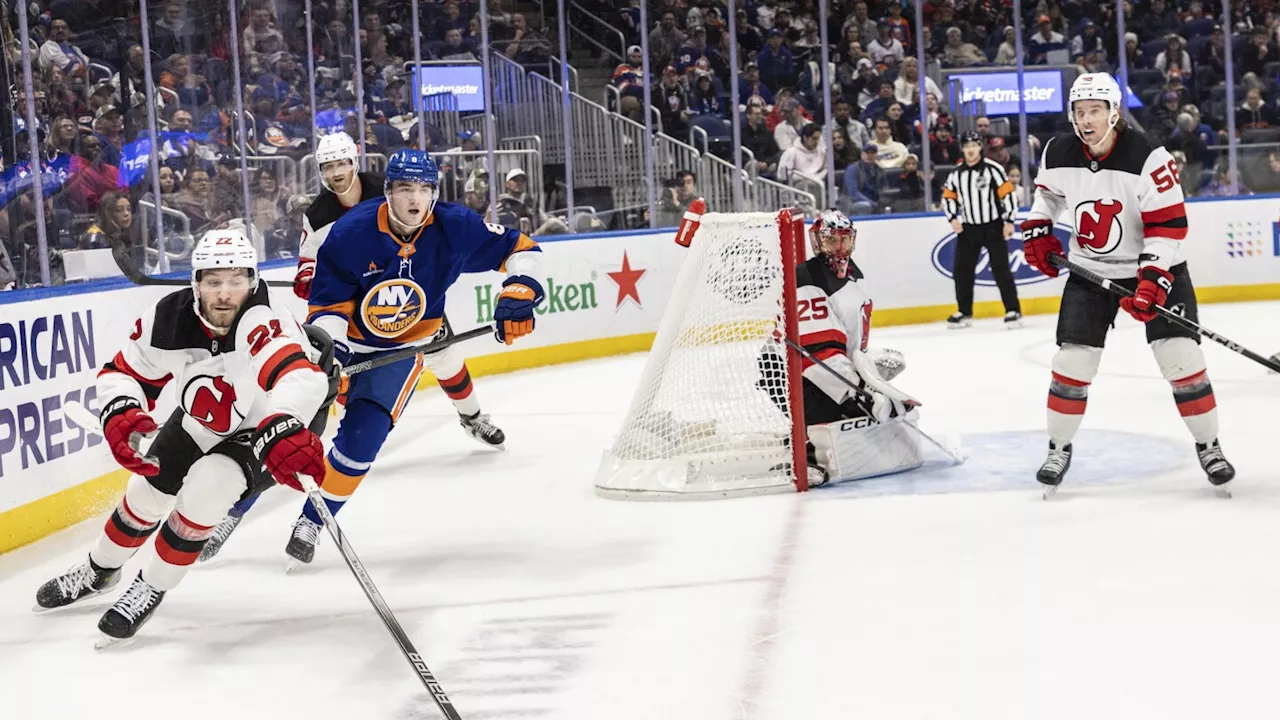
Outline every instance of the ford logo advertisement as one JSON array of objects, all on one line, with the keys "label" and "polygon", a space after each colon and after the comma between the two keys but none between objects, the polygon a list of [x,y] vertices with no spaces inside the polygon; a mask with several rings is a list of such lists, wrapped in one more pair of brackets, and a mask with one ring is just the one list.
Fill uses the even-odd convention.
[{"label": "ford logo advertisement", "polygon": [[[1015,230],[1013,236],[1007,241],[1008,251],[1008,259],[1016,285],[1033,284],[1051,279],[1031,267],[1024,259],[1023,246],[1020,230]],[[953,278],[958,234],[948,233],[934,248],[932,254],[932,263],[939,272],[948,278]],[[981,250],[975,274],[975,285],[980,286],[997,287],[992,271],[990,259],[986,250]],[[1067,225],[1055,224],[1054,234],[1061,242],[1064,250],[1069,250],[1071,231]]]}]

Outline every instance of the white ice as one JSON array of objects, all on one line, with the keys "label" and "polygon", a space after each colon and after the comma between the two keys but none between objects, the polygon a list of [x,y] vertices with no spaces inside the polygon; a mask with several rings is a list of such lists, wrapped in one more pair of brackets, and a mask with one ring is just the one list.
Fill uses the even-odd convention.
[{"label": "white ice", "polygon": [[[700,503],[638,503],[600,499],[591,491],[594,468],[624,414],[645,358],[632,356],[479,379],[482,403],[509,435],[506,453],[489,452],[464,436],[441,392],[421,393],[340,521],[410,637],[467,720],[518,718],[637,720],[1028,718],[1272,718],[1280,716],[1273,684],[1280,666],[1280,489],[1274,460],[1280,378],[1219,347],[1205,343],[1222,423],[1222,445],[1239,470],[1232,500],[1213,496],[1138,325],[1124,318],[1112,333],[1066,484],[1054,502],[1044,502],[1032,477],[1046,450],[1042,431],[1054,318],[1033,317],[1024,330],[1006,331],[994,320],[952,333],[935,326],[877,329],[872,342],[904,351],[909,369],[895,382],[925,402],[925,427],[957,429],[971,458],[964,467],[853,483],[808,493]],[[130,647],[95,653],[96,622],[111,596],[43,616],[30,612],[38,585],[81,559],[102,517],[0,558],[0,718],[99,720],[145,716],[402,720],[439,717],[326,536],[313,566],[287,577],[282,550],[302,496],[280,488],[260,502],[215,561],[195,568]],[[1267,354],[1280,349],[1279,302],[1202,307],[1204,324]]]}]

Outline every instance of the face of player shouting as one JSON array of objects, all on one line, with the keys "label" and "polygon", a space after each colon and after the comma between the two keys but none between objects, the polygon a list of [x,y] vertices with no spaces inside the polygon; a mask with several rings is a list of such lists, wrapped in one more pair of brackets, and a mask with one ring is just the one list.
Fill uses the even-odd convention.
[{"label": "face of player shouting", "polygon": [[415,231],[425,223],[434,198],[435,188],[425,183],[401,181],[392,182],[387,194],[391,228],[399,234],[407,234]]},{"label": "face of player shouting", "polygon": [[252,283],[248,270],[239,268],[204,270],[197,285],[202,316],[212,327],[225,331],[230,328],[241,308],[250,296]]},{"label": "face of player shouting", "polygon": [[1103,155],[1111,149],[1115,139],[1113,128],[1119,116],[1111,110],[1107,102],[1100,100],[1079,100],[1074,103],[1072,109],[1072,117],[1077,134],[1088,147],[1093,156]]},{"label": "face of player shouting", "polygon": [[354,163],[349,160],[337,160],[323,164],[321,168],[322,177],[335,194],[342,195],[351,189],[356,180],[357,171]]}]

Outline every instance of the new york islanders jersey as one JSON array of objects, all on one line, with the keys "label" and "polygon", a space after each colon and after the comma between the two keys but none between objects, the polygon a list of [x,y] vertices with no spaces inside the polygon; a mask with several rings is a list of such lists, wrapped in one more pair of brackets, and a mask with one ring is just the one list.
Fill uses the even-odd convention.
[{"label": "new york islanders jersey", "polygon": [[1072,216],[1075,230],[1068,253],[1073,261],[1105,278],[1133,278],[1140,266],[1152,265],[1167,270],[1183,260],[1182,243],[1188,232],[1183,193],[1174,159],[1166,149],[1134,129],[1119,131],[1112,151],[1095,159],[1076,136],[1059,136],[1047,142],[1029,218],[1056,221],[1063,211]]},{"label": "new york islanders jersey", "polygon": [[195,313],[192,288],[184,289],[164,297],[138,318],[125,346],[99,371],[96,391],[102,409],[121,397],[131,397],[150,410],[166,385],[173,381],[178,402],[183,411],[182,427],[205,453],[240,430],[255,429],[260,421],[272,414],[286,413],[308,424],[322,405],[328,390],[327,376],[313,363],[321,358],[293,316],[270,308],[266,283],[261,283],[225,336],[216,338]]},{"label": "new york islanders jersey", "polygon": [[389,227],[387,201],[378,199],[361,203],[337,220],[319,251],[309,302],[309,321],[358,353],[371,353],[428,343],[441,326],[446,292],[461,274],[494,271],[536,277],[540,249],[529,237],[515,230],[484,222],[480,216],[460,205],[438,201],[426,224],[407,242],[394,235]]},{"label": "new york islanders jersey", "polygon": [[[351,209],[343,204],[336,194],[328,190],[323,190],[305,211],[303,223],[303,234],[300,242],[299,255],[299,269],[308,264],[314,264],[317,253],[331,229],[333,223]],[[384,196],[384,178],[379,173],[357,173],[356,181],[361,185],[360,202]]]},{"label": "new york islanders jersey", "polygon": [[[797,268],[798,331],[800,344],[817,358],[850,380],[860,377],[849,352],[866,352],[873,304],[862,283],[863,274],[851,260],[846,278],[838,278],[821,257],[813,257]],[[849,387],[807,358],[802,358],[802,378],[812,383],[839,404],[851,393]]]}]

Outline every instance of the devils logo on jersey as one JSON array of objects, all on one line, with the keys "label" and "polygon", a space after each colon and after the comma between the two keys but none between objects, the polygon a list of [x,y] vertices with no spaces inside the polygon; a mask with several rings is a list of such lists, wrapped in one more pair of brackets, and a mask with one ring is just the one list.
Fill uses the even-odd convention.
[{"label": "devils logo on jersey", "polygon": [[1078,240],[1082,248],[1087,248],[1095,254],[1105,254],[1117,249],[1123,237],[1123,228],[1119,218],[1124,206],[1118,199],[1086,201],[1077,205],[1075,212],[1075,224]]},{"label": "devils logo on jersey", "polygon": [[238,428],[245,417],[235,408],[236,393],[233,386],[221,377],[205,375],[196,375],[188,381],[182,393],[182,404],[188,414],[211,431],[219,435],[228,435]]}]

